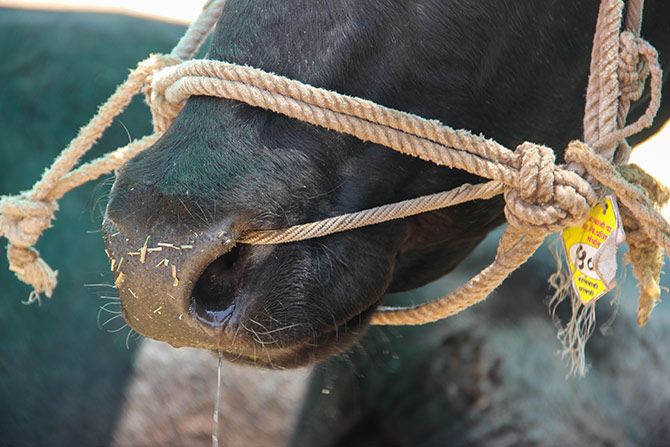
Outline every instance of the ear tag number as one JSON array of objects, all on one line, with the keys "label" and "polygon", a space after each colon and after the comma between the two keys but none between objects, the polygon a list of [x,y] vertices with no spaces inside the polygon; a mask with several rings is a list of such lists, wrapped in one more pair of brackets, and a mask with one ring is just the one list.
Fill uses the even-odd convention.
[{"label": "ear tag number", "polygon": [[617,264],[616,254],[617,246],[625,240],[625,236],[615,197],[606,195],[604,202],[595,206],[591,211],[588,219],[581,226],[565,228],[562,233],[562,239],[569,266],[572,285],[579,299],[585,304],[593,302],[605,294],[615,286],[615,279]]}]

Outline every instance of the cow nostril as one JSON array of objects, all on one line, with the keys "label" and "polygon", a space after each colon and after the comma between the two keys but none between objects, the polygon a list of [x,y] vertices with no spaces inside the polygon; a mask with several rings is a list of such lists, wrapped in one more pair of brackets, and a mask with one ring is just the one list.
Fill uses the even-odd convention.
[{"label": "cow nostril", "polygon": [[234,310],[234,265],[239,256],[239,247],[233,247],[230,251],[221,256],[214,261],[205,269],[196,283],[192,293],[190,306],[193,314],[200,321],[210,326],[219,327],[225,325],[230,319]]}]

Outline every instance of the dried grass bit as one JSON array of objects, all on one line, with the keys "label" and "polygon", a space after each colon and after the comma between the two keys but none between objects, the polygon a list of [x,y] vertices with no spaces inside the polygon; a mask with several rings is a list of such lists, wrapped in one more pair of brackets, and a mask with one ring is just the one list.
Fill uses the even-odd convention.
[{"label": "dried grass bit", "polygon": [[163,247],[171,248],[179,250],[180,248],[171,243],[162,243],[162,242],[157,244],[158,246]]},{"label": "dried grass bit", "polygon": [[120,288],[125,280],[125,274],[122,272],[121,272],[115,281],[115,286],[118,290]]},{"label": "dried grass bit", "polygon": [[144,244],[140,250],[141,255],[140,256],[140,260],[141,264],[144,264],[145,263],[148,246],[148,242],[150,238],[150,234],[145,240]]},{"label": "dried grass bit", "polygon": [[172,264],[172,275],[174,279],[173,286],[176,287],[178,286],[179,282],[177,275],[176,265],[174,264]]}]

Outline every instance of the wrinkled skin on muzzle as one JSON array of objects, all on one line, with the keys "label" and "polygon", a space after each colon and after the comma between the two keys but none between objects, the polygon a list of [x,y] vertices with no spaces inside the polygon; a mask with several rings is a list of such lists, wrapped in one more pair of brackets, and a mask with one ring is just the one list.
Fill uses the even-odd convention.
[{"label": "wrinkled skin on muzzle", "polygon": [[[427,163],[366,142],[233,101],[207,97],[192,97],[159,142],[120,168],[107,207],[104,232],[125,319],[138,333],[180,346],[219,350],[231,359],[273,367],[294,367],[318,360],[343,350],[360,338],[371,315],[386,293],[414,288],[448,273],[494,228],[503,222],[502,198],[468,203],[452,208],[302,242],[263,246],[238,243],[247,232],[287,227],[481,181],[468,173]],[[527,139],[559,149],[580,136],[592,36],[598,6],[579,1],[534,1],[505,6],[494,1],[448,2],[346,1],[334,6],[325,1],[300,0],[257,2],[228,0],[215,31],[208,58],[250,65],[338,92],[361,97],[491,137],[510,148]],[[649,1],[646,14],[656,16],[651,10],[669,7]]]}]

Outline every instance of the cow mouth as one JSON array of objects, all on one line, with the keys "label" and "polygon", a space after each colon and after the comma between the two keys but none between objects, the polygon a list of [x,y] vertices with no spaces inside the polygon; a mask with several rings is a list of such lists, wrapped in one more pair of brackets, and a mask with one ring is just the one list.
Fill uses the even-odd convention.
[{"label": "cow mouth", "polygon": [[194,285],[190,297],[189,313],[209,335],[217,346],[215,350],[223,353],[224,357],[237,362],[272,368],[294,368],[317,362],[343,351],[358,341],[365,330],[378,304],[378,300],[352,316],[339,322],[333,321],[332,325],[320,328],[306,337],[301,334],[292,334],[290,343],[286,341],[286,337],[275,339],[273,333],[278,334],[285,329],[304,324],[292,324],[292,320],[288,319],[275,327],[256,331],[253,328],[257,318],[244,314],[249,304],[240,299],[240,290],[243,286],[244,267],[257,248],[241,243],[220,256],[204,268]]},{"label": "cow mouth", "polygon": [[345,351],[358,342],[365,331],[379,303],[376,302],[361,312],[342,323],[335,325],[328,330],[322,331],[312,339],[297,343],[289,347],[281,348],[264,344],[250,346],[237,344],[232,346],[221,345],[213,351],[223,354],[224,358],[234,362],[274,369],[280,369],[297,368],[316,363]]}]

